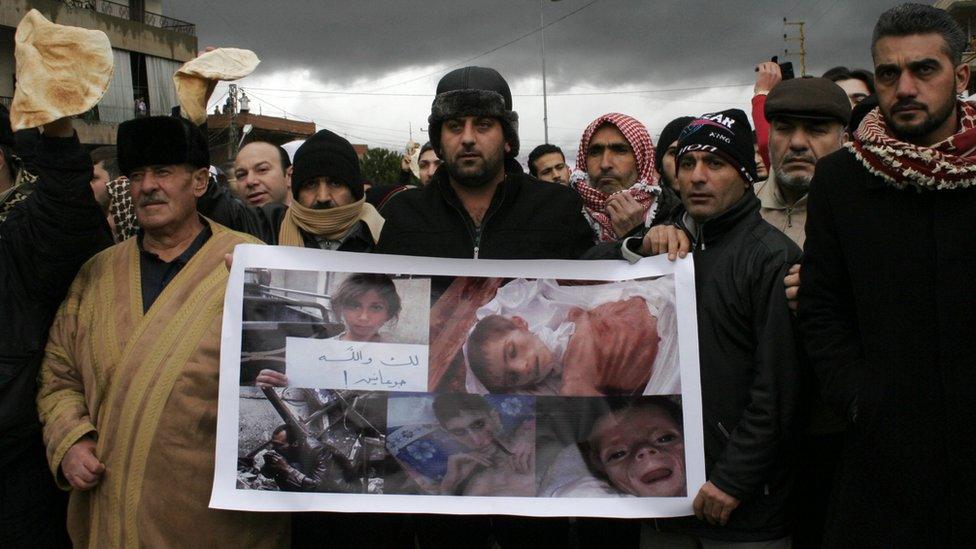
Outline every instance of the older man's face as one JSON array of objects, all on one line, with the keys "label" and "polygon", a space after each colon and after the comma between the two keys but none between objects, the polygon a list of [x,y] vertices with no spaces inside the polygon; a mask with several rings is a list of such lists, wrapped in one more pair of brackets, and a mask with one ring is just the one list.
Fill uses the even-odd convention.
[{"label": "older man's face", "polygon": [[591,184],[605,195],[609,195],[628,188],[636,183],[638,175],[637,163],[634,150],[619,129],[610,123],[599,128],[592,136],[586,152],[586,168]]},{"label": "older man's face", "polygon": [[136,210],[136,214],[140,227],[149,232],[180,226],[197,215],[196,200],[205,193],[208,180],[208,168],[195,169],[188,165],[157,165],[136,169],[130,175],[130,191]]},{"label": "older man's face", "polygon": [[808,119],[789,117],[778,117],[771,121],[769,139],[769,152],[777,183],[783,187],[803,191],[808,188],[814,174],[816,164],[818,160],[840,148],[843,142],[844,127],[839,121]]}]

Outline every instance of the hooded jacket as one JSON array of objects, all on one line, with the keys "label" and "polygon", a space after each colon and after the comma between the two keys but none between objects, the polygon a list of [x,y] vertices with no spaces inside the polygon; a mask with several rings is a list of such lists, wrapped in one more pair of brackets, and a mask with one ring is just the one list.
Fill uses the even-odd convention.
[{"label": "hooded jacket", "polygon": [[800,259],[801,251],[791,240],[760,217],[760,202],[750,191],[732,208],[701,224],[694,224],[681,206],[676,213],[677,224],[692,238],[695,269],[700,365],[707,478],[718,488],[741,501],[725,527],[713,526],[694,518],[676,519],[673,525],[706,538],[734,541],[759,541],[776,539],[789,535],[790,519],[788,506],[791,483],[789,446],[800,388],[800,369],[792,318],[788,308],[782,282],[790,266]]}]

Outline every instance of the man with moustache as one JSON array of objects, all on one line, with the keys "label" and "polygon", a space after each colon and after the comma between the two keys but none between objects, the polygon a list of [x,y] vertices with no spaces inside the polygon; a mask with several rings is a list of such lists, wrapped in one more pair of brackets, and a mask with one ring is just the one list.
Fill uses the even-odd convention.
[{"label": "man with moustache", "polygon": [[919,4],[903,4],[882,13],[873,31],[872,46],[878,107],[867,114],[849,144],[819,162],[810,188],[802,285],[799,292],[799,323],[825,402],[848,422],[844,449],[825,528],[824,547],[961,547],[971,545],[976,534],[971,493],[976,483],[976,407],[976,338],[971,337],[976,321],[976,153],[976,107],[956,98],[967,88],[971,69],[962,56],[969,46],[968,35],[946,11]]},{"label": "man with moustache", "polygon": [[234,161],[233,171],[236,182],[236,191],[239,197],[250,205],[256,207],[271,203],[288,205],[291,201],[291,162],[286,151],[277,145],[262,141],[253,141],[241,148]]},{"label": "man with moustache", "polygon": [[762,203],[761,214],[765,220],[782,231],[799,246],[803,247],[807,194],[818,160],[840,148],[844,142],[846,126],[850,119],[851,107],[844,90],[824,77],[786,80],[769,92],[765,104],[765,116],[770,125],[769,148],[772,169],[766,181],[756,186],[756,193]]},{"label": "man with moustache", "polygon": [[292,204],[268,203],[258,207],[245,204],[231,194],[229,190],[212,182],[198,202],[199,212],[231,228],[254,236],[269,244],[285,245],[343,251],[368,252],[372,250],[383,226],[383,219],[372,205],[365,201],[363,181],[357,156],[351,144],[344,138],[328,130],[321,130],[302,144],[296,152],[291,175]]},{"label": "man with moustache", "polygon": [[288,543],[287,517],[208,509],[214,466],[219,361],[224,290],[228,276],[223,259],[237,244],[257,242],[251,237],[230,230],[199,215],[195,203],[208,184],[209,155],[206,139],[196,126],[183,118],[143,117],[121,123],[117,134],[120,171],[129,178],[140,229],[138,236],[106,249],[82,265],[51,327],[38,380],[37,404],[50,470],[61,489],[71,490],[67,526],[76,547],[228,545],[282,547]]},{"label": "man with moustache", "polygon": [[[513,109],[510,87],[495,69],[471,66],[451,71],[439,81],[428,121],[430,142],[444,163],[425,187],[403,191],[391,198],[382,210],[386,222],[375,251],[380,253],[453,258],[518,259],[575,259],[593,245],[593,232],[582,215],[582,204],[578,195],[566,186],[538,181],[523,172],[515,158],[519,150],[518,115]],[[414,516],[419,547],[454,547],[462,538],[468,546],[490,547],[494,537],[504,548],[513,543],[539,545],[567,538],[566,521],[557,519],[524,519],[509,517],[448,517]]]},{"label": "man with moustache", "polygon": [[515,159],[519,146],[517,113],[512,110],[511,92],[506,81],[492,68],[466,67],[447,74],[439,83],[429,119],[431,144],[444,163],[425,187],[401,192],[387,202],[382,212],[386,222],[375,252],[436,257],[500,259],[576,259],[593,244],[593,234],[582,215],[582,205],[577,194],[562,185],[540,182],[524,173]]},{"label": "man with moustache", "polygon": [[665,218],[670,212],[670,207],[661,208],[661,189],[655,169],[655,154],[653,144],[645,126],[632,117],[618,113],[608,113],[591,122],[582,135],[575,170],[570,178],[570,186],[578,191],[584,202],[584,212],[594,231],[599,242],[611,242],[637,233],[651,225],[656,218]]}]

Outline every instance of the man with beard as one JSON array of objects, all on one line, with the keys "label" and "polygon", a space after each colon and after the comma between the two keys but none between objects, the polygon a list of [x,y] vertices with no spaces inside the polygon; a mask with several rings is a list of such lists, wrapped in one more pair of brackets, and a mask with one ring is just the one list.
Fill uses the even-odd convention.
[{"label": "man with beard", "polygon": [[430,142],[444,163],[425,187],[401,192],[389,200],[382,211],[386,222],[376,249],[380,253],[437,257],[503,259],[576,259],[593,244],[593,234],[582,215],[582,205],[576,193],[562,185],[540,182],[525,174],[514,159],[518,152],[517,113],[512,110],[511,92],[506,81],[492,68],[466,67],[451,72],[439,82],[429,121]]},{"label": "man with beard", "polygon": [[250,234],[269,244],[273,244],[356,252],[368,252],[372,250],[383,225],[383,219],[371,204],[365,202],[363,182],[358,158],[351,144],[344,138],[328,130],[321,130],[302,144],[296,152],[291,175],[292,203],[288,205],[273,202],[257,207],[244,204],[226,188],[211,182],[206,193],[198,202],[199,211],[210,218],[235,230]]},{"label": "man with beard", "polygon": [[770,124],[769,147],[772,169],[767,180],[756,187],[756,193],[762,204],[761,213],[765,220],[782,231],[801,247],[803,247],[807,192],[818,160],[840,148],[844,140],[846,125],[850,118],[850,104],[842,88],[824,78],[790,79],[777,85],[769,94],[765,103],[765,116]]},{"label": "man with beard", "polygon": [[872,49],[879,107],[868,113],[851,142],[819,163],[810,188],[802,285],[799,294],[799,322],[826,403],[848,421],[846,440],[825,530],[824,547],[960,547],[971,545],[976,533],[971,492],[976,483],[976,413],[972,402],[976,389],[976,340],[970,335],[976,323],[976,236],[976,106],[957,100],[970,80],[970,68],[961,56],[968,47],[967,35],[946,11],[919,4],[903,4],[882,14],[873,30]]},{"label": "man with beard", "polygon": [[[515,259],[575,259],[593,245],[593,232],[583,217],[581,200],[575,192],[559,184],[541,182],[524,173],[515,158],[519,150],[518,121],[508,84],[495,69],[471,66],[455,70],[441,78],[428,120],[430,142],[444,163],[425,187],[401,192],[388,201],[382,212],[386,220],[376,253],[456,258]],[[499,517],[446,517],[416,516],[417,536],[420,547],[454,547],[460,539],[490,547],[494,537],[505,548],[511,543],[541,544],[567,538],[566,522],[556,519],[526,519]]]},{"label": "man with beard", "polygon": [[662,208],[661,192],[655,167],[655,156],[653,144],[645,126],[632,117],[618,113],[608,113],[591,122],[582,135],[575,171],[570,178],[570,185],[579,192],[584,202],[584,212],[600,242],[611,242],[640,232],[657,218],[666,218],[674,203]]}]

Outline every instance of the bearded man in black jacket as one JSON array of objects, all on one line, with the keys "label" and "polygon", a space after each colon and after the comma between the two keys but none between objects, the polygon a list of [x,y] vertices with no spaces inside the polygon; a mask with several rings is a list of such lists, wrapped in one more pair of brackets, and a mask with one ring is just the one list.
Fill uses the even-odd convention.
[{"label": "bearded man in black jacket", "polygon": [[512,98],[508,84],[494,68],[466,67],[448,73],[439,83],[429,119],[429,136],[432,145],[444,162],[425,188],[402,192],[389,200],[381,212],[386,221],[375,251],[379,253],[456,258],[519,259],[576,259],[593,244],[594,234],[582,215],[582,202],[577,194],[565,186],[539,181],[525,174],[514,159],[518,152],[517,113],[512,110]]}]

